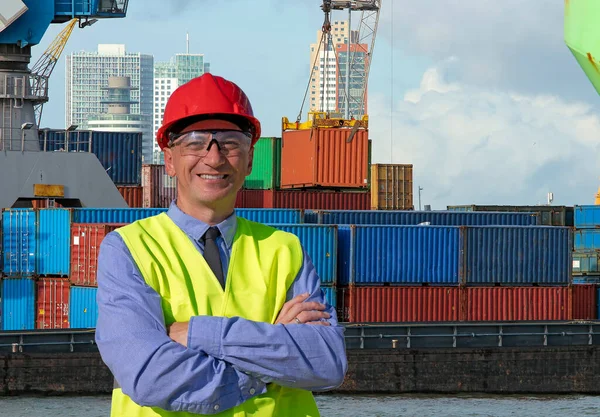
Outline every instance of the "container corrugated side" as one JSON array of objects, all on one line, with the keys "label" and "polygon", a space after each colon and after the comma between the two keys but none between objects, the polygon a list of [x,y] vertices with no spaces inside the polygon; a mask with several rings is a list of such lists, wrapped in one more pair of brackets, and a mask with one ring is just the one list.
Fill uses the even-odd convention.
[{"label": "container corrugated side", "polygon": [[598,318],[597,313],[597,294],[596,285],[574,285],[571,287],[572,293],[572,320],[595,320]]},{"label": "container corrugated side", "polygon": [[260,223],[273,224],[293,224],[304,223],[303,214],[303,210],[291,209],[236,209],[235,211],[237,216],[242,217],[248,220]]},{"label": "container corrugated side", "polygon": [[280,184],[281,150],[281,138],[273,137],[263,137],[258,140],[254,147],[253,162],[252,170],[250,175],[246,177],[244,184],[244,188],[249,189],[258,189],[263,190],[279,188]]},{"label": "container corrugated side", "polygon": [[337,280],[337,245],[338,239],[337,230],[337,226],[333,225],[276,225],[271,225],[280,230],[294,234],[298,237],[304,249],[310,257],[321,280],[324,285],[335,285]]},{"label": "container corrugated side", "polygon": [[589,274],[594,275],[600,275],[600,253],[596,251],[573,251],[572,271],[574,275],[585,275]]},{"label": "container corrugated side", "polygon": [[355,225],[338,227],[339,244],[338,259],[338,281],[340,285],[354,284],[359,285],[396,284],[431,284],[458,285],[460,281],[459,273],[461,269],[462,235],[460,228],[445,226],[377,226]]},{"label": "container corrugated side", "polygon": [[36,298],[37,312],[36,329],[62,329],[69,328],[69,306],[70,284],[68,279],[43,278],[37,281],[37,291]]},{"label": "container corrugated side", "polygon": [[[235,207],[238,208],[273,208],[273,200],[274,190],[258,190],[242,189],[237,193]],[[290,208],[295,208],[293,207],[287,207]]]},{"label": "container corrugated side", "polygon": [[[326,286],[322,285],[321,288],[324,294],[326,302],[330,305],[335,309],[337,308],[337,291],[335,287]],[[339,316],[338,318],[338,322],[340,320]]]},{"label": "container corrugated side", "polygon": [[71,215],[69,209],[40,209],[38,215],[37,273],[41,275],[49,275],[68,276],[70,268],[70,221]]},{"label": "container corrugated side", "polygon": [[289,190],[275,190],[273,197],[273,207],[280,208],[314,209],[325,210],[368,210],[370,207],[370,192],[343,192],[335,191]]},{"label": "container corrugated side", "polygon": [[375,210],[413,210],[413,164],[373,164],[371,167],[371,208]]},{"label": "container corrugated side", "polygon": [[533,213],[503,213],[481,212],[459,212],[437,211],[355,211],[333,210],[319,210],[318,223],[323,224],[350,224],[405,225],[417,225],[425,223],[438,226],[507,225],[516,225],[525,226],[537,224],[537,216]]},{"label": "container corrugated side", "polygon": [[467,293],[467,321],[534,321],[571,320],[571,307],[569,293],[569,287],[470,287],[465,289]]},{"label": "container corrugated side", "polygon": [[338,290],[338,312],[340,321],[355,323],[367,323],[430,322],[438,322],[459,321],[461,305],[460,293],[461,289],[457,287],[349,287]]},{"label": "container corrugated side", "polygon": [[79,208],[75,209],[72,209],[72,223],[117,223],[121,224],[128,223],[132,223],[138,220],[153,216],[167,212],[168,208],[139,208],[135,209],[111,208]]},{"label": "container corrugated side", "polygon": [[595,251],[600,250],[600,229],[576,229],[574,232],[574,251]]},{"label": "container corrugated side", "polygon": [[579,205],[574,207],[574,224],[575,228],[580,229],[592,229],[600,227],[600,206],[596,205]]},{"label": "container corrugated side", "polygon": [[29,209],[5,209],[2,214],[3,248],[3,270],[4,274],[12,277],[23,276],[30,276],[36,273],[37,232],[37,218],[36,211]]},{"label": "container corrugated side", "polygon": [[35,327],[35,281],[25,278],[18,279],[2,279],[2,330],[8,331],[11,330],[33,330]]},{"label": "container corrugated side", "polygon": [[522,285],[538,284],[555,285],[566,285],[570,282],[572,263],[572,229],[565,227],[537,226],[533,227],[505,226],[475,226],[466,228],[465,247],[465,279],[467,284],[499,284]]},{"label": "container corrugated side", "polygon": [[71,328],[95,328],[97,323],[98,315],[98,308],[96,299],[97,293],[97,288],[76,287],[72,286],[70,290],[70,322]]},{"label": "container corrugated side", "polygon": [[177,197],[177,179],[169,176],[164,165],[151,164],[142,166],[142,177],[143,199],[142,207],[147,208],[168,208],[173,200]]},{"label": "container corrugated side", "polygon": [[131,208],[143,208],[143,188],[140,186],[121,186],[123,185],[117,187],[118,190],[123,197],[127,204]]},{"label": "container corrugated side", "polygon": [[538,214],[539,220],[537,225],[558,226],[574,226],[574,211],[573,207],[565,206],[520,206],[498,205],[462,205],[460,206],[447,206],[448,211],[463,211],[486,212],[532,212]]}]

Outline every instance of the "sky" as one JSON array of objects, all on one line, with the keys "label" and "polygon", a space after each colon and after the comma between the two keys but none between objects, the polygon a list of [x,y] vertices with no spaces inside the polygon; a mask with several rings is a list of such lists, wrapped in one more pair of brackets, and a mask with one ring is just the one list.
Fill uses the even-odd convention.
[{"label": "sky", "polygon": [[[600,99],[563,41],[564,2],[553,0],[503,0],[421,0],[417,2],[383,0],[369,81],[370,138],[373,142],[373,163],[414,164],[414,205],[419,208],[418,187],[422,188],[420,204],[443,210],[447,205],[480,204],[504,204],[519,205],[546,204],[548,191],[553,193],[555,205],[593,204],[600,181]],[[314,43],[324,19],[319,0],[130,0],[127,18],[101,22],[73,33],[50,81],[50,102],[45,105],[42,126],[65,128],[65,56],[73,52],[96,50],[99,43],[123,43],[129,52],[153,54],[156,61],[166,61],[175,54],[185,52],[186,31],[190,36],[190,53],[204,53],[213,73],[233,80],[245,90],[263,127],[263,136],[281,136],[281,117],[297,118],[310,74],[310,43]],[[33,63],[63,27],[53,24],[33,53]],[[335,14],[333,20],[344,20],[347,14]]]}]

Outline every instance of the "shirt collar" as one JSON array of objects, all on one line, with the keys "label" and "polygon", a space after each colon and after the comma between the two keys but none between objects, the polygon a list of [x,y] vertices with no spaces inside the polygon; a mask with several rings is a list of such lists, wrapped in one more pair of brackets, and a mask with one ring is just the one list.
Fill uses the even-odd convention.
[{"label": "shirt collar", "polygon": [[[177,205],[174,199],[169,208],[167,214],[172,221],[190,237],[193,241],[199,241],[208,229],[209,225],[183,212]],[[237,217],[234,211],[234,213],[216,226],[219,230],[223,238],[228,249],[230,250],[232,246],[237,227]]]}]

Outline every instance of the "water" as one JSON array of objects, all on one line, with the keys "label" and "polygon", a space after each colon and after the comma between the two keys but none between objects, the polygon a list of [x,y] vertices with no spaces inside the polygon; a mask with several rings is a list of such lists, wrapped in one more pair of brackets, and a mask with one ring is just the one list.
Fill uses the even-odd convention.
[{"label": "water", "polygon": [[[316,397],[323,417],[464,417],[502,417],[515,416],[522,417],[555,416],[567,417],[596,416],[600,415],[600,397],[574,395],[570,396],[441,396],[419,395],[377,396],[357,396],[324,395]],[[0,397],[0,417],[105,417],[109,415],[110,405],[110,397]]]}]

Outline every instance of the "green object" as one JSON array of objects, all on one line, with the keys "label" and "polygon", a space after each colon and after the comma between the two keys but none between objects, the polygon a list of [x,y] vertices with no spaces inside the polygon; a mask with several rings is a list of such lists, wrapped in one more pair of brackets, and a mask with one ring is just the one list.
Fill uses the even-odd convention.
[{"label": "green object", "polygon": [[564,36],[565,42],[571,51],[598,93],[600,93],[600,1],[596,0],[565,0],[564,21]]},{"label": "green object", "polygon": [[275,189],[279,188],[281,181],[281,138],[275,137],[263,137],[258,140],[255,146],[252,172],[246,179],[244,183],[244,188],[249,189]]}]

